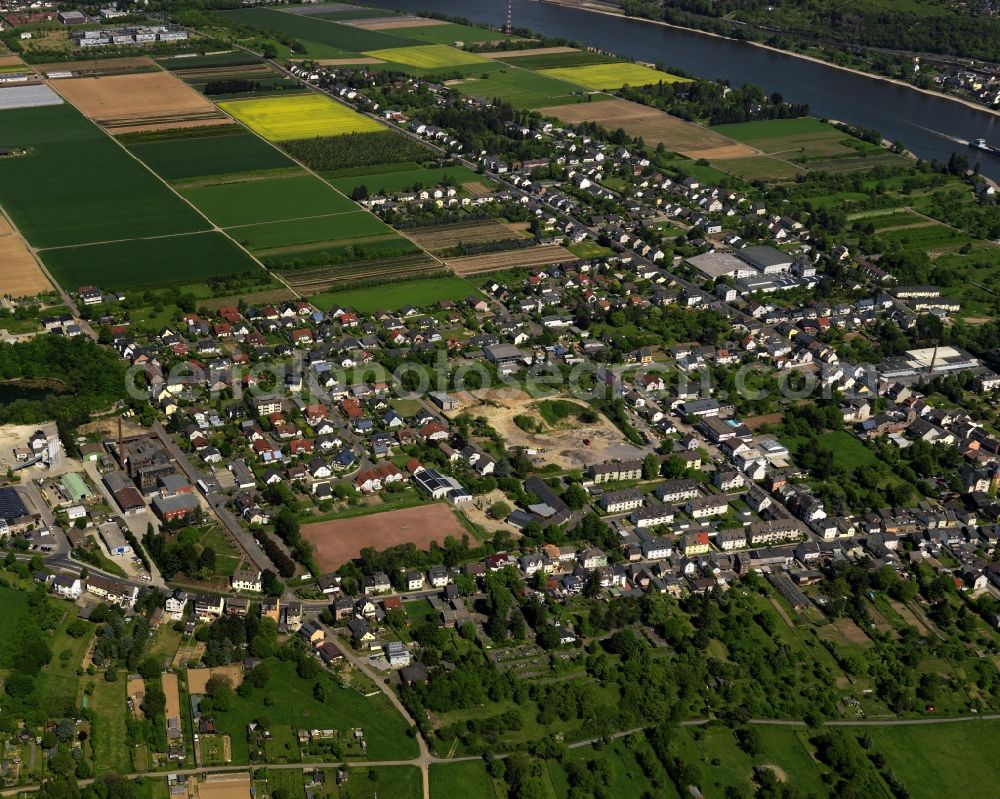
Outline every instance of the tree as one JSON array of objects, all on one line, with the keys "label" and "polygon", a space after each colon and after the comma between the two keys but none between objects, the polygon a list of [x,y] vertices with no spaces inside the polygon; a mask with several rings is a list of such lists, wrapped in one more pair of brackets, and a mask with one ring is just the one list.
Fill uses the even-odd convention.
[{"label": "tree", "polygon": [[498,501],[491,504],[488,511],[488,514],[491,519],[498,520],[504,520],[511,514],[512,510],[511,506],[506,502],[502,501]]},{"label": "tree", "polygon": [[563,492],[562,499],[571,510],[579,510],[586,506],[589,500],[589,495],[580,483],[573,483]]},{"label": "tree", "polygon": [[318,681],[314,684],[313,691],[313,696],[318,702],[325,703],[327,698],[327,688],[323,682]]},{"label": "tree", "polygon": [[649,480],[655,479],[659,475],[661,466],[660,462],[655,454],[649,453],[644,457],[642,468],[642,479]]}]

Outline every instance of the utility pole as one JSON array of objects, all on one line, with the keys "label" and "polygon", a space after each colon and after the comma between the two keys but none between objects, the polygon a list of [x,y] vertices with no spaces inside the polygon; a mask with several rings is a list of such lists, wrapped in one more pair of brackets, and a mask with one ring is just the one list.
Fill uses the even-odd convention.
[{"label": "utility pole", "polygon": [[509,36],[512,32],[512,8],[513,0],[508,0],[507,9],[507,19],[505,29],[505,31]]}]

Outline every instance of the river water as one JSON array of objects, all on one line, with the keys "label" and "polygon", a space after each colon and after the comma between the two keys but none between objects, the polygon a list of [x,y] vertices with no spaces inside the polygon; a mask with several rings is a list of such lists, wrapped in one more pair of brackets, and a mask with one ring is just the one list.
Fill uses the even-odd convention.
[{"label": "river water", "polygon": [[[980,162],[982,173],[1000,181],[1000,157],[956,143],[955,139],[971,141],[981,137],[1000,147],[1000,116],[902,86],[761,48],[750,44],[667,27],[627,18],[620,18],[526,0],[513,0],[513,24],[545,35],[565,37],[621,55],[680,68],[700,77],[728,80],[733,86],[753,82],[768,93],[779,91],[788,101],[809,104],[812,115],[879,129],[888,140],[899,140],[920,157],[945,161],[956,151],[968,154],[971,163]],[[433,11],[496,25],[505,24],[507,13],[506,0],[382,0],[378,5],[412,12]]]}]

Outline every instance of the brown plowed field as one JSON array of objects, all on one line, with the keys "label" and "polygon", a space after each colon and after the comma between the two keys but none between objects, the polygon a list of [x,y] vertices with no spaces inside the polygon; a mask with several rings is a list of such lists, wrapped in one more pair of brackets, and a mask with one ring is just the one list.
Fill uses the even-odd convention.
[{"label": "brown plowed field", "polygon": [[565,263],[578,260],[577,256],[561,246],[548,245],[524,249],[507,251],[445,260],[446,265],[461,276],[479,274],[521,267],[529,267]]},{"label": "brown plowed field", "polygon": [[0,292],[0,296],[21,297],[29,297],[52,290],[52,286],[34,257],[20,236],[16,235],[7,219],[0,216]]},{"label": "brown plowed field", "polygon": [[435,503],[401,510],[382,512],[359,517],[306,524],[301,531],[304,538],[314,546],[317,565],[323,573],[332,572],[345,563],[360,556],[362,548],[371,547],[380,550],[409,542],[425,550],[433,540],[442,545],[446,537],[451,536],[460,540],[466,531],[446,503]]},{"label": "brown plowed field", "polygon": [[579,52],[576,48],[563,46],[554,46],[552,47],[544,47],[519,50],[510,50],[487,53],[477,53],[486,59],[504,59],[513,58],[521,56],[530,56]]},{"label": "brown plowed field", "polygon": [[507,240],[525,237],[526,224],[514,224],[497,221],[483,221],[465,224],[437,226],[413,231],[407,231],[410,238],[423,248],[431,252],[450,249],[462,243],[468,244]]},{"label": "brown plowed field", "polygon": [[16,55],[0,55],[0,67],[4,67],[20,65],[23,63],[22,59]]},{"label": "brown plowed field", "polygon": [[632,137],[642,137],[647,144],[657,145],[661,143],[668,149],[694,159],[730,159],[754,156],[760,154],[748,145],[741,144],[701,126],[690,123],[659,110],[626,100],[615,99],[597,103],[585,103],[536,109],[543,115],[555,117],[568,123],[577,124],[590,120],[612,130],[621,128]]},{"label": "brown plowed field", "polygon": [[111,76],[102,78],[83,78],[54,81],[51,86],[87,116],[100,124],[117,130],[158,129],[190,126],[195,122],[201,125],[229,123],[229,119],[210,102],[185,84],[168,73],[158,72]]},{"label": "brown plowed field", "polygon": [[445,25],[441,20],[428,19],[416,17],[391,17],[387,18],[375,18],[346,21],[342,24],[370,31],[399,29],[418,27]]}]

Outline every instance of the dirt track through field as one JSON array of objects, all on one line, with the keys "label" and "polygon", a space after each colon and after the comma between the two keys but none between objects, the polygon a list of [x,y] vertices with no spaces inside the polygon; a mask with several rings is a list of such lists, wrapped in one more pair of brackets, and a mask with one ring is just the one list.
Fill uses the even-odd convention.
[{"label": "dirt track through field", "polygon": [[389,511],[352,518],[305,524],[301,531],[304,538],[314,546],[317,564],[323,573],[332,572],[345,563],[360,556],[362,548],[369,547],[381,550],[401,544],[411,543],[421,549],[426,549],[433,540],[442,545],[449,535],[459,540],[467,532],[446,503],[434,503],[401,510]]},{"label": "dirt track through field", "polygon": [[540,113],[575,125],[590,120],[610,130],[621,128],[633,138],[642,137],[647,144],[656,145],[661,143],[668,149],[691,158],[730,159],[749,157],[759,154],[756,150],[698,125],[693,124],[656,109],[626,100],[615,99],[594,103],[585,103],[536,109]]}]

